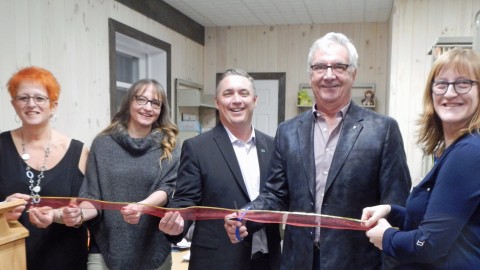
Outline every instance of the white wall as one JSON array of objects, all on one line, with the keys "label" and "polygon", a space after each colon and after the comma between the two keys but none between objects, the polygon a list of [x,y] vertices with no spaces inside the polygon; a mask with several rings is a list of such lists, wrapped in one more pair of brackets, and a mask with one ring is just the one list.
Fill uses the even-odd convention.
[{"label": "white wall", "polygon": [[395,0],[393,11],[390,22],[390,60],[389,85],[389,109],[387,113],[398,121],[402,133],[407,154],[408,163],[413,180],[416,184],[422,178],[422,153],[416,143],[416,133],[418,129],[416,123],[423,109],[422,96],[428,74],[432,64],[432,57],[426,54],[440,36],[472,36],[474,32],[474,17],[480,9],[480,0]]},{"label": "white wall", "polygon": [[94,136],[110,122],[109,103],[109,79],[108,18],[111,18],[145,33],[171,44],[172,62],[172,87],[176,77],[203,84],[203,46],[128,8],[112,0],[78,0],[0,0],[0,31],[2,38],[0,45],[0,132],[16,128],[20,125],[14,121],[14,111],[10,103],[10,97],[5,86],[11,75],[20,68],[31,65],[41,66],[51,71],[62,86],[55,128],[69,136],[82,140],[89,146]]},{"label": "white wall", "polygon": [[109,93],[108,18],[112,18],[164,41],[172,45],[172,87],[176,77],[204,85],[206,93],[214,93],[215,74],[229,67],[238,67],[254,72],[287,72],[286,119],[296,115],[296,93],[299,83],[307,82],[306,59],[308,48],[315,39],[330,31],[340,31],[351,37],[359,50],[361,64],[357,77],[357,82],[373,82],[377,84],[379,110],[397,119],[401,128],[412,178],[417,181],[421,178],[422,155],[416,144],[417,119],[422,109],[422,92],[432,59],[426,54],[439,36],[472,36],[474,32],[474,16],[480,9],[480,0],[395,0],[390,23],[302,25],[207,28],[204,47],[112,0],[49,0],[0,0],[0,32],[2,36],[0,47],[0,130],[4,131],[18,127],[14,120],[14,113],[5,84],[15,69],[29,65],[39,65],[52,71],[63,87],[57,121],[55,127],[68,135],[84,141],[88,146],[95,135],[109,123]]},{"label": "white wall", "polygon": [[303,25],[218,27],[206,29],[205,62],[205,90],[213,89],[215,81],[214,73],[221,72],[226,68],[237,67],[256,72],[287,72],[286,85],[286,120],[296,115],[296,93],[299,84],[308,82],[306,70],[306,57],[309,47],[314,40],[331,31],[343,32],[352,39],[359,52],[359,66],[356,83],[376,83],[377,111],[394,117],[399,123],[404,140],[408,164],[415,184],[422,178],[422,153],[416,144],[417,121],[422,109],[422,94],[428,72],[431,66],[432,58],[427,53],[439,36],[472,36],[474,32],[474,18],[480,7],[480,0],[395,0],[390,22],[382,23],[374,23]]},{"label": "white wall", "polygon": [[388,22],[381,23],[345,23],[314,25],[249,26],[206,28],[205,47],[205,90],[214,93],[215,85],[215,73],[224,71],[225,69],[235,67],[243,69],[249,72],[286,72],[286,89],[285,120],[297,115],[297,93],[300,84],[309,83],[309,79],[307,71],[307,57],[310,47],[314,41],[329,32],[342,32],[352,39],[359,53],[359,64],[356,81],[358,83],[376,83],[377,112],[385,113],[387,102],[386,96],[388,47]]}]

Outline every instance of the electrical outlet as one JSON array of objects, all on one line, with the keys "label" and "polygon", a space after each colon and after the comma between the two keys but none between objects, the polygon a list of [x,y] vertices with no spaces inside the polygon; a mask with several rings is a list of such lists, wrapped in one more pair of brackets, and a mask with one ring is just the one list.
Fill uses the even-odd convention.
[{"label": "electrical outlet", "polygon": [[192,114],[182,113],[182,120],[185,121],[196,121],[196,115]]}]

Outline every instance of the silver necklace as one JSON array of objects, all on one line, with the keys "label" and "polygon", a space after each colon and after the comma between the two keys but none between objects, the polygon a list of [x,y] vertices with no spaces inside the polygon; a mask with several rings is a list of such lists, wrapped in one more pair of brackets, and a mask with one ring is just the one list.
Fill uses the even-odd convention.
[{"label": "silver necklace", "polygon": [[31,170],[31,168],[27,162],[30,158],[30,155],[26,151],[26,149],[23,135],[23,131],[21,132],[22,140],[22,153],[21,158],[25,161],[26,165],[26,175],[29,179],[29,189],[31,193],[33,204],[38,204],[40,201],[40,197],[39,193],[41,190],[41,182],[44,177],[44,172],[46,169],[46,164],[50,153],[51,135],[50,131],[49,141],[47,146],[44,151],[44,161],[40,169],[40,172],[37,177],[36,184],[34,179],[35,177],[34,173]]}]

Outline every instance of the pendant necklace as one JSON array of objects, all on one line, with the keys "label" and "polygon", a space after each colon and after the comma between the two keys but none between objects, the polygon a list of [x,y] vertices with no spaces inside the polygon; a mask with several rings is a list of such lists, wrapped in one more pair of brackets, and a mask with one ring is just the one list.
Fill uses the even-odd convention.
[{"label": "pendant necklace", "polygon": [[51,135],[51,130],[50,133],[48,144],[44,151],[44,161],[40,169],[40,172],[37,177],[36,184],[34,179],[35,177],[34,173],[31,170],[31,168],[27,162],[30,158],[30,155],[26,151],[26,149],[23,134],[23,130],[21,131],[22,141],[22,153],[21,157],[26,164],[26,175],[29,179],[29,190],[31,191],[31,195],[33,204],[38,204],[40,201],[40,197],[39,193],[41,190],[41,182],[44,177],[44,172],[46,169],[46,164],[50,153]]}]

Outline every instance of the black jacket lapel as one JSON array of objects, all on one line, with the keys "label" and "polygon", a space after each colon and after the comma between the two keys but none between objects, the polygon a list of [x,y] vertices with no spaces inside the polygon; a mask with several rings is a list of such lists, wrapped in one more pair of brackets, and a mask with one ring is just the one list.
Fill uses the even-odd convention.
[{"label": "black jacket lapel", "polygon": [[246,197],[249,198],[248,194],[240,168],[238,162],[235,152],[228,136],[227,132],[220,122],[214,129],[214,136],[213,138],[219,148],[219,149],[228,165],[229,169],[235,178],[240,188]]}]

